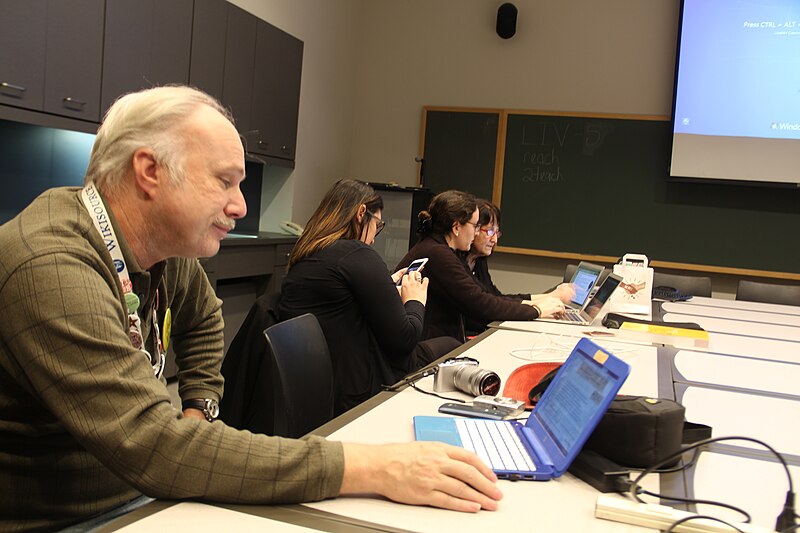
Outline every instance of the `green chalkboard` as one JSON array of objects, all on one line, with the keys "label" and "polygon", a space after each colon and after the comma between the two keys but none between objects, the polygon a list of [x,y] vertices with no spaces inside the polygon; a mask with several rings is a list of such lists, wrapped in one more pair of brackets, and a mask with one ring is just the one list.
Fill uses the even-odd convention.
[{"label": "green chalkboard", "polygon": [[464,190],[483,198],[491,198],[494,177],[500,112],[440,110],[426,109],[424,117],[424,135],[423,160],[421,174],[421,185],[430,189],[433,194],[451,189]]},{"label": "green chalkboard", "polygon": [[719,183],[677,182],[668,178],[670,138],[669,121],[511,113],[507,118],[500,201],[503,218],[502,248],[621,257],[625,252],[645,253],[654,261],[773,272],[800,274],[800,190]]}]

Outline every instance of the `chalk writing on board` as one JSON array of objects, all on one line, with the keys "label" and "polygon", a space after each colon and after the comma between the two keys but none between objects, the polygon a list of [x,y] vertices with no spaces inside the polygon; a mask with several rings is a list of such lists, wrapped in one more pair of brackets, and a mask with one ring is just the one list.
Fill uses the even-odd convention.
[{"label": "chalk writing on board", "polygon": [[532,124],[525,124],[522,129],[522,140],[521,144],[524,146],[556,146],[563,147],[567,139],[568,132],[571,125],[567,124],[560,127],[556,123],[548,121],[539,121]]},{"label": "chalk writing on board", "polygon": [[555,148],[550,148],[544,147],[539,149],[533,148],[526,150],[522,157],[523,162],[522,171],[522,181],[525,183],[552,183],[564,180],[560,164],[560,160]]},{"label": "chalk writing on board", "polygon": [[582,155],[590,156],[602,146],[607,136],[614,132],[614,126],[606,122],[587,120],[584,124],[583,131],[570,131],[572,123],[560,124],[554,121],[541,120],[531,124],[525,124],[522,129],[522,136],[521,145],[526,146],[553,147],[564,148],[570,139],[575,138],[580,142]]},{"label": "chalk writing on board", "polygon": [[584,127],[584,131],[582,141],[582,154],[586,156],[591,156],[602,147],[605,140],[608,136],[614,132],[614,126],[606,122],[591,121],[587,121]]}]

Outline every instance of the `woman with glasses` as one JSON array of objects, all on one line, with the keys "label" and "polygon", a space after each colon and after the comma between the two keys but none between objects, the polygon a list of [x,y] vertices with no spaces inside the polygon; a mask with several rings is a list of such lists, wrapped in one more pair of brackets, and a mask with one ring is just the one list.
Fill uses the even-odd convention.
[{"label": "woman with glasses", "polygon": [[[500,291],[493,282],[488,267],[488,259],[502,234],[500,228],[501,216],[499,208],[487,200],[479,198],[476,202],[479,213],[479,219],[480,229],[476,234],[468,252],[463,255],[468,269],[476,280],[482,285],[485,291],[491,294],[520,302],[528,301],[535,304],[548,296],[552,296],[566,303],[574,296],[574,290],[570,284],[561,284],[548,294],[505,294]],[[465,327],[468,336],[477,334],[485,330],[488,322],[475,320],[467,316]]]},{"label": "woman with glasses", "polygon": [[426,308],[428,281],[417,272],[407,276],[404,269],[390,276],[382,259],[371,245],[384,226],[382,218],[383,200],[369,185],[351,180],[341,180],[329,190],[312,216],[290,255],[287,274],[282,284],[278,315],[284,320],[310,312],[316,316],[326,337],[334,369],[335,411],[337,415],[357,405],[380,391],[383,385],[391,385],[408,373],[414,371],[457,347],[460,343],[453,338],[435,339],[420,343]]},{"label": "woman with glasses", "polygon": [[408,266],[413,260],[428,257],[424,272],[430,280],[423,338],[430,338],[444,335],[466,340],[465,319],[487,323],[494,320],[528,320],[556,315],[564,310],[564,304],[556,298],[547,296],[536,302],[511,300],[488,292],[469,272],[460,256],[468,251],[481,228],[476,199],[472,194],[451,190],[435,195],[430,204],[428,210],[420,212],[418,219],[420,240],[399,263],[398,268]]}]

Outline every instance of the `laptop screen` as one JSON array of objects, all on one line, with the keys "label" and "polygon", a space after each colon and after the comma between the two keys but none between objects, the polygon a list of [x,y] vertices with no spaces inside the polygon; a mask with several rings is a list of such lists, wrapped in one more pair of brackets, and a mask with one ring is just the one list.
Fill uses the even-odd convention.
[{"label": "laptop screen", "polygon": [[598,314],[612,294],[617,288],[622,281],[623,278],[615,274],[609,274],[609,275],[586,306],[585,309],[585,313],[593,320]]},{"label": "laptop screen", "polygon": [[558,372],[563,375],[553,381],[547,391],[547,398],[543,398],[533,413],[564,455],[569,453],[577,440],[581,438],[600,407],[609,394],[609,389],[615,385],[617,376],[611,373],[607,365],[602,365],[582,355],[578,357],[569,357]]},{"label": "laptop screen", "polygon": [[575,290],[575,296],[570,300],[578,308],[582,307],[595,284],[602,270],[602,267],[598,270],[592,266],[591,268],[582,263],[578,267],[571,281]]}]

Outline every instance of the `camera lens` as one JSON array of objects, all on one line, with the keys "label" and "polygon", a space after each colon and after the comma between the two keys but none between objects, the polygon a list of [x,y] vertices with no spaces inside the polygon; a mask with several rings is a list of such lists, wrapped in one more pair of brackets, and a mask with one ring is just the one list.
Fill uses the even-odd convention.
[{"label": "camera lens", "polygon": [[475,396],[486,395],[495,396],[499,393],[501,381],[499,377],[496,373],[469,364],[457,369],[454,375],[454,385],[460,390],[468,394]]}]

